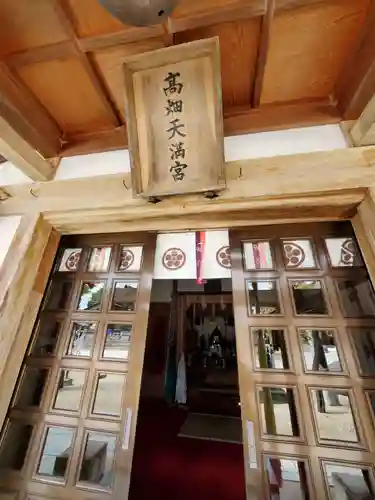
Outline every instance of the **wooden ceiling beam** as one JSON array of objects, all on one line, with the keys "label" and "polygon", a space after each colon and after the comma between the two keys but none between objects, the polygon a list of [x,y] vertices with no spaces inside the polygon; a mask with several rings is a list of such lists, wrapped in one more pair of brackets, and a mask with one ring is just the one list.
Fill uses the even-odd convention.
[{"label": "wooden ceiling beam", "polygon": [[352,55],[348,58],[345,66],[338,80],[335,91],[335,96],[338,102],[338,107],[342,115],[345,120],[354,120],[358,118],[372,97],[375,93],[375,2],[371,2],[366,18],[366,24],[363,30],[363,34],[354,48]]},{"label": "wooden ceiling beam", "polygon": [[65,0],[54,0],[54,7],[57,15],[66,32],[74,46],[75,56],[79,59],[99,97],[111,120],[114,127],[116,127],[122,124],[122,120],[113,101],[110,93],[101,78],[94,64],[87,53],[83,52],[80,46],[72,20],[71,13],[68,5]]},{"label": "wooden ceiling beam", "polygon": [[375,93],[374,95],[362,113],[360,117],[353,125],[350,131],[350,135],[355,146],[375,145]]},{"label": "wooden ceiling beam", "polygon": [[4,124],[7,124],[10,129],[33,148],[46,158],[58,156],[61,146],[61,132],[56,123],[49,114],[20,79],[15,76],[12,72],[4,63],[0,63],[0,116]]},{"label": "wooden ceiling beam", "polygon": [[[225,136],[229,136],[299,127],[337,123],[341,121],[340,115],[335,105],[328,99],[305,101],[262,106],[256,109],[245,107],[228,109],[224,115],[224,130]],[[61,152],[61,156],[70,156],[128,148],[126,126],[121,126],[110,130],[74,136],[67,140]]]},{"label": "wooden ceiling beam", "polygon": [[271,26],[275,9],[275,0],[267,0],[267,9],[265,14],[262,19],[261,28],[258,46],[258,50],[255,70],[255,74],[251,99],[252,106],[256,108],[260,106],[263,83],[267,61],[271,30]]}]

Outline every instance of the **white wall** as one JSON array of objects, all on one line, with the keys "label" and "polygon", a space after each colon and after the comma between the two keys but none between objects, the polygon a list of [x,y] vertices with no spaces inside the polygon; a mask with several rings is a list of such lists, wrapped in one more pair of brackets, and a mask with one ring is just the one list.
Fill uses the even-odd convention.
[{"label": "white wall", "polygon": [[21,216],[12,216],[8,217],[0,218],[0,269],[10,246],[12,242],[13,238],[21,220]]},{"label": "white wall", "polygon": [[[241,135],[232,137],[224,138],[225,161],[229,161],[305,153],[330,150],[348,148],[347,143],[339,125],[327,125]],[[76,156],[62,159],[56,173],[55,179],[60,180],[81,177],[87,177],[130,172],[130,158],[128,150],[118,150],[101,153]],[[0,166],[0,186],[32,182],[29,178],[11,163],[7,162]]]}]

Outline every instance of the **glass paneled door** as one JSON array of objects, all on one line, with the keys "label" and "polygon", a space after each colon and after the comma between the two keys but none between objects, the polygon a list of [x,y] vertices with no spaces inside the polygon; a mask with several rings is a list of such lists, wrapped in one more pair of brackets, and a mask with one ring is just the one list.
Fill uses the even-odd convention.
[{"label": "glass paneled door", "polygon": [[230,235],[232,270],[233,300],[236,330],[247,491],[247,499],[297,500],[332,499],[375,499],[374,467],[375,455],[374,411],[375,402],[375,295],[349,223],[257,228],[241,232],[233,230]]},{"label": "glass paneled door", "polygon": [[148,318],[156,235],[143,233],[135,235],[107,235],[64,238],[62,243],[29,347],[1,436],[0,447],[0,492],[18,500],[46,498],[63,499],[126,499],[128,494]]}]

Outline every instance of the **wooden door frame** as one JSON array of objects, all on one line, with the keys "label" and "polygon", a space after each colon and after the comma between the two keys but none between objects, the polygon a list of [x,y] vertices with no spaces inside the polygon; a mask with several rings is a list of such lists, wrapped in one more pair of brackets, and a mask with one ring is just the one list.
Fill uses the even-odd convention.
[{"label": "wooden door frame", "polygon": [[[0,366],[0,425],[3,424],[16,382],[33,328],[36,317],[47,283],[61,235],[57,229],[43,219],[43,213],[23,216],[0,273],[0,353],[7,362]],[[336,210],[333,220],[351,220],[372,282],[375,286],[375,191],[367,188],[363,193],[353,209],[353,196],[348,196],[346,205],[341,190],[334,191],[328,196],[324,194],[313,197],[304,195],[290,199],[288,210],[282,209],[278,212],[274,199],[263,200],[263,208],[272,210],[272,217],[255,221],[256,225],[320,222],[330,220],[333,198],[338,196],[340,206],[340,216]],[[177,217],[178,221],[171,219],[169,224],[163,224],[163,231],[189,228],[190,230],[216,227],[221,228],[254,226],[254,217],[244,210],[238,211],[233,219],[233,213],[220,211],[208,218],[204,212],[199,215]],[[161,229],[158,219],[148,219],[146,225],[139,221],[139,231],[157,232]],[[87,232],[87,226],[82,222],[78,210],[73,230],[68,234],[77,234]],[[111,222],[104,230],[108,233],[119,232],[118,224],[111,232]],[[129,230],[124,222],[124,232]]]}]

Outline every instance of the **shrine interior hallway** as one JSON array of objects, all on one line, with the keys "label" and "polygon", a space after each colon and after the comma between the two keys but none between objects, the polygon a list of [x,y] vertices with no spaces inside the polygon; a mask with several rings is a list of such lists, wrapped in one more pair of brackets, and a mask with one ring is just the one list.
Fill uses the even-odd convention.
[{"label": "shrine interior hallway", "polygon": [[198,498],[209,500],[245,500],[245,484],[243,460],[243,449],[241,444],[235,444],[179,437],[178,433],[186,417],[186,410],[174,407],[170,409],[164,401],[148,399],[140,401],[140,411],[137,425],[136,440],[129,500],[146,500],[150,498],[154,500],[192,500]]}]

